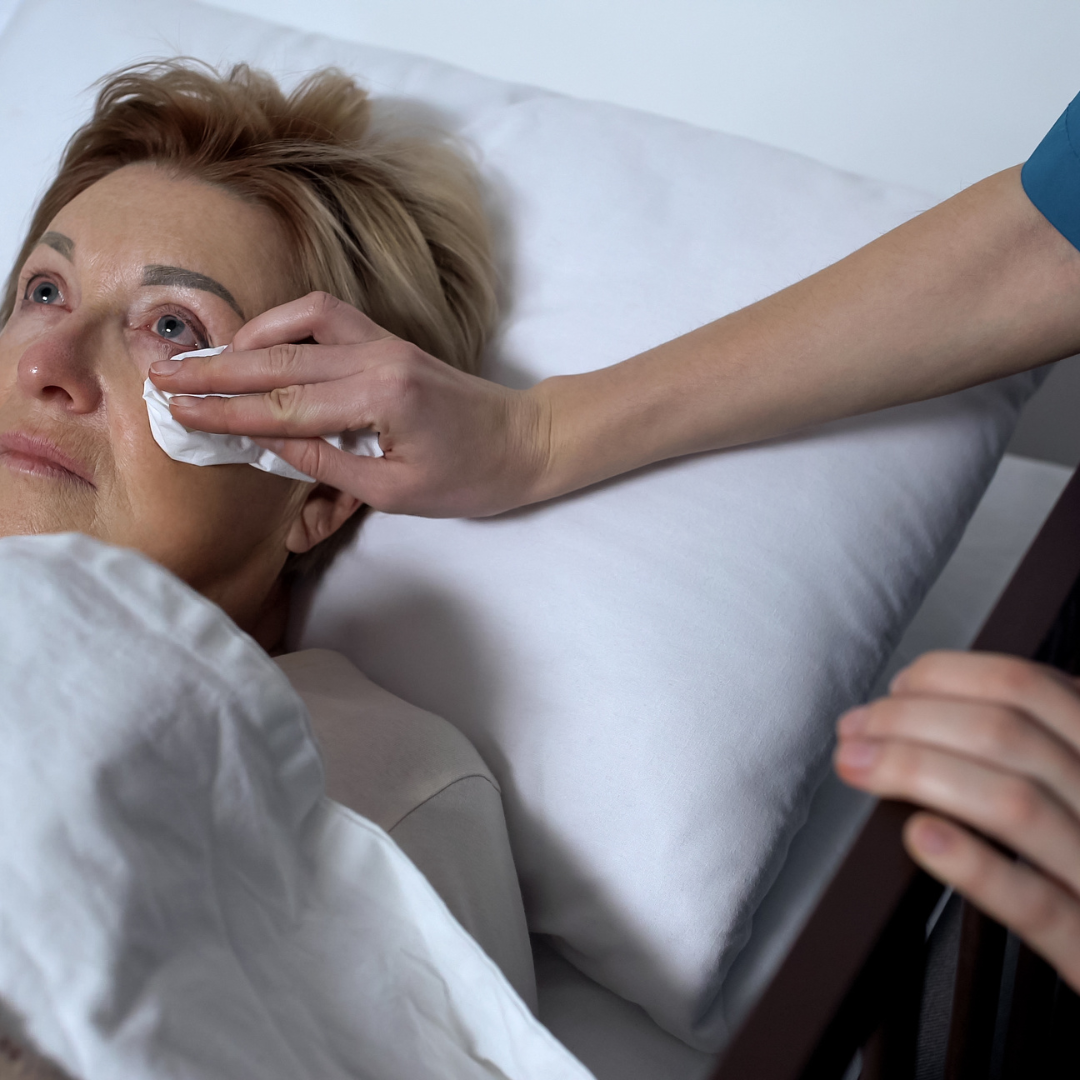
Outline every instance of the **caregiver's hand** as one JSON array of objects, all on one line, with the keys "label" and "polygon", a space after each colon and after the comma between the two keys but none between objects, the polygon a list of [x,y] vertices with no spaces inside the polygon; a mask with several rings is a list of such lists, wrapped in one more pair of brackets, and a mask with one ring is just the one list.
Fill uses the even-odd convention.
[{"label": "caregiver's hand", "polygon": [[[435,516],[486,516],[521,504],[538,483],[545,461],[544,408],[530,392],[514,391],[456,370],[382,329],[358,310],[326,294],[314,293],[255,317],[238,332],[229,350],[216,356],[154,363],[149,374],[158,387],[173,394],[242,394],[234,398],[173,397],[172,414],[189,428],[251,436],[303,472],[380,510]],[[358,457],[331,447],[318,436],[365,428],[378,430],[384,458]],[[313,338],[316,344],[292,344]]]},{"label": "caregiver's hand", "polygon": [[[895,678],[888,697],[847,713],[838,724],[840,741],[835,760],[837,771],[846,782],[881,796],[908,800],[933,810],[912,815],[905,828],[905,843],[914,860],[1014,931],[1053,965],[1073,988],[1080,991],[1080,683],[1046,667],[1007,657],[986,654],[937,652],[925,655]],[[963,825],[1001,842],[1021,856],[1020,862],[1009,859]]]},{"label": "caregiver's hand", "polygon": [[[167,361],[152,366],[154,383],[170,392],[255,394],[235,401],[172,399],[173,414],[188,427],[255,436],[301,470],[384,510],[436,516],[483,516],[559,495],[664,459],[771,438],[817,423],[947,393],[1080,352],[1080,252],[1030,203],[1016,167],[989,177],[812,276],[754,304],[607,368],[548,378],[520,393],[459,373],[382,330],[354,309],[319,293],[261,315],[239,331],[232,354],[186,362],[172,375]],[[354,459],[314,440],[315,436],[365,426],[378,430],[386,459]],[[551,357],[558,366],[573,369],[580,357]],[[311,337],[318,345],[292,345]]]}]

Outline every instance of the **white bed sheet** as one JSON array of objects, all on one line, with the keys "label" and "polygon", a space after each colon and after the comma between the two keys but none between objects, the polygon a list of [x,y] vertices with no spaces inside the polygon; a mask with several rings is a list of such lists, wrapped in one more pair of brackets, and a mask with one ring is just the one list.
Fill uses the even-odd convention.
[{"label": "white bed sheet", "polygon": [[279,668],[220,608],[138,553],[73,533],[0,539],[0,1033],[31,1045],[79,1080],[360,1080],[592,1080],[588,1073],[542,1027],[493,962],[458,923],[422,873],[380,827],[324,797],[323,771],[303,703]]},{"label": "white bed sheet", "polygon": [[[879,692],[895,672],[926,650],[969,646],[1072,473],[1066,466],[1006,455],[954,553],[902,639],[879,683]],[[657,1026],[643,1010],[593,982],[538,939],[535,949],[541,1020],[601,1080],[702,1080],[710,1074],[714,1057],[691,1048]],[[753,934],[729,972],[723,988],[723,1007],[729,1024],[736,1025],[771,976],[864,819],[873,801],[841,784],[830,771],[816,795],[807,823],[794,839],[782,871],[753,918]]]}]

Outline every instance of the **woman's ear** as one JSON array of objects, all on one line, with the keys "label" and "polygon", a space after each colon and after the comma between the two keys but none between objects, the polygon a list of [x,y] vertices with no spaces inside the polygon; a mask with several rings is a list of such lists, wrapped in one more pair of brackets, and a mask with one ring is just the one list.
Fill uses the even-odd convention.
[{"label": "woman's ear", "polygon": [[290,552],[299,554],[306,552],[336,532],[362,505],[361,501],[353,496],[322,483],[314,483],[286,536],[286,547]]}]

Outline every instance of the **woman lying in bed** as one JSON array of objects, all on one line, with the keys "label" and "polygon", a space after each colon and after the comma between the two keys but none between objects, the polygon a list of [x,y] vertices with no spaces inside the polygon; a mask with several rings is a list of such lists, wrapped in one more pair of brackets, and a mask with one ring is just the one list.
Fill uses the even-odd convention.
[{"label": "woman lying in bed", "polygon": [[[141,551],[217,604],[270,653],[280,652],[291,585],[320,572],[356,531],[363,508],[356,499],[325,485],[286,479],[245,465],[195,466],[171,460],[152,439],[142,392],[149,365],[184,351],[228,343],[244,323],[269,308],[306,296],[313,317],[330,293],[370,313],[378,322],[465,370],[473,370],[494,316],[493,275],[478,191],[467,166],[445,145],[373,134],[365,92],[332,70],[312,76],[287,98],[269,78],[240,67],[225,79],[178,62],[121,72],[103,87],[92,119],[75,135],[33,221],[7,289],[0,340],[0,536],[76,531]],[[449,725],[378,690],[336,653],[308,652],[278,658],[307,705],[326,761],[328,794],[388,829],[528,1002],[535,999],[528,939],[496,783],[469,743]]]}]

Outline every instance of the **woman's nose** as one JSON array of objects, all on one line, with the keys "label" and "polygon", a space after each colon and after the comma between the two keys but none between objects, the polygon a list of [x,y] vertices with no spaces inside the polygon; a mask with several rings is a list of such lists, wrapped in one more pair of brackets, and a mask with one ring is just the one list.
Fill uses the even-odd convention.
[{"label": "woman's nose", "polygon": [[87,414],[96,411],[101,404],[103,396],[100,375],[90,357],[86,342],[70,332],[49,333],[30,344],[20,358],[18,369],[18,382],[25,392],[39,400],[70,413]]}]

